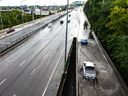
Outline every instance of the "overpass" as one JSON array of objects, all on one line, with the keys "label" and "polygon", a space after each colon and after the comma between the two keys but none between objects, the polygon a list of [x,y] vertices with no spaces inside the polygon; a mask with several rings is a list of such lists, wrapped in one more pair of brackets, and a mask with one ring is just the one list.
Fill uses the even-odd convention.
[{"label": "overpass", "polygon": [[[0,96],[57,96],[55,95],[62,96],[126,96],[126,89],[127,89],[120,79],[115,70],[108,59],[107,55],[104,52],[94,33],[92,34],[93,38],[90,38],[89,33],[90,35],[90,30],[88,29],[83,30],[84,19],[88,19],[83,14],[81,9],[75,10],[70,13],[72,17],[69,17],[70,21],[68,31],[68,49],[69,57],[67,60],[70,60],[68,66],[64,64],[64,49],[65,33],[66,25],[64,13],[49,17],[48,19],[40,21],[36,23],[33,22],[25,28],[19,30],[13,34],[4,37],[0,39],[1,44],[0,45],[1,49],[0,66]],[[92,61],[96,63],[96,68],[98,71],[98,82],[89,81],[82,79],[82,75],[81,75],[79,70],[83,61],[86,60]],[[81,38],[85,38],[89,39],[89,46],[81,46],[79,42]],[[76,80],[73,82],[74,90],[72,90],[72,95],[67,89],[66,91],[67,86],[65,87],[67,81],[67,85],[71,85],[70,80]],[[73,53],[71,48],[74,48],[73,42],[75,42],[75,53],[76,57],[75,58],[70,59]],[[46,25],[52,21],[53,26],[54,27],[50,28]],[[64,24],[60,25],[60,20],[64,20]],[[73,41],[73,37],[77,38],[76,41]],[[72,78],[66,78],[69,77],[73,74]],[[74,65],[70,65],[71,62],[75,64]],[[62,82],[63,78],[65,82]],[[66,95],[63,93],[67,92]],[[72,85],[69,87],[72,88]]]}]

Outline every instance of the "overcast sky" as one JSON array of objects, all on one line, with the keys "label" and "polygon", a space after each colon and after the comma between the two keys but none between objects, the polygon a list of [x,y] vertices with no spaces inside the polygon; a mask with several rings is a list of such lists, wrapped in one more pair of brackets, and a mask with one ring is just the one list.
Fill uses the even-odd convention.
[{"label": "overcast sky", "polygon": [[[34,4],[39,5],[65,5],[67,1],[68,0],[0,0],[0,6],[8,6],[19,5],[17,6],[22,5],[36,5]],[[70,2],[70,3],[74,1],[78,1],[76,0],[69,0]],[[85,1],[83,0],[77,0],[80,1]]]}]

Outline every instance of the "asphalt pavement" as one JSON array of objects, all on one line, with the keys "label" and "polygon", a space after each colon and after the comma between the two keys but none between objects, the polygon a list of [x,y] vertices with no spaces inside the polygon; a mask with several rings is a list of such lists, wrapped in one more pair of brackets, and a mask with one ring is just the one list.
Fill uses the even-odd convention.
[{"label": "asphalt pavement", "polygon": [[[0,96],[56,96],[57,90],[59,86],[60,80],[64,67],[64,49],[66,25],[66,17],[63,17],[54,23],[52,28],[47,27],[43,29],[29,39],[25,42],[9,52],[4,55],[0,57]],[[72,38],[77,34],[79,26],[77,12],[75,11],[74,10],[71,14],[69,26],[68,41],[68,53],[70,48],[72,42]],[[60,20],[64,20],[64,24],[60,25]]]},{"label": "asphalt pavement", "polygon": [[[28,37],[37,32],[42,28],[43,28],[50,22],[54,21],[63,16],[64,16],[65,12],[61,12],[63,13],[60,13],[46,17],[47,18],[43,19],[43,22],[41,17],[40,22],[39,22],[36,20],[33,21],[34,23],[29,25],[28,23],[28,26],[23,28],[19,31],[15,32],[13,32],[2,38],[0,38],[0,53],[1,53],[11,47],[16,44],[20,41],[21,41]],[[32,21],[30,22],[32,23]]]},{"label": "asphalt pavement", "polygon": [[[53,27],[49,28],[50,27],[46,27],[38,32],[29,39],[23,43],[2,56],[0,58],[0,96],[56,96],[56,95],[64,68],[64,48],[65,42],[66,22],[66,16],[62,18],[53,23]],[[77,75],[78,80],[79,96],[125,96],[120,84],[112,68],[107,61],[104,55],[99,48],[96,43],[95,40],[89,39],[89,34],[90,30],[88,29],[83,30],[83,25],[85,20],[87,20],[87,19],[82,12],[82,9],[78,10],[71,13],[71,17],[69,17],[70,23],[69,22],[68,35],[68,45],[67,52],[69,52],[73,37],[77,37],[78,39],[78,60],[77,69],[78,73]],[[83,61],[91,61],[95,63],[96,65],[96,70],[98,71],[97,80],[96,82],[91,81],[83,79],[81,74],[80,71]],[[81,46],[79,42],[81,38],[85,38],[89,40],[89,45],[87,46]],[[60,24],[60,20],[64,20],[64,24]],[[42,24],[41,22],[39,25]]]}]

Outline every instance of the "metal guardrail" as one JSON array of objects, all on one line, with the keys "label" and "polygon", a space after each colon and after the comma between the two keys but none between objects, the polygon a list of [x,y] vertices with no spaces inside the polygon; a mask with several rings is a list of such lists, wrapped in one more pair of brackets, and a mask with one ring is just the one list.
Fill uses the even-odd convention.
[{"label": "metal guardrail", "polygon": [[[0,45],[1,46],[3,47],[0,47],[0,54],[4,51],[16,44],[23,40],[24,39],[34,34],[40,30],[45,27],[51,22],[53,22],[64,16],[66,13],[63,14],[59,15],[56,15],[58,16],[51,19],[53,20],[48,21],[43,24],[44,23],[41,24],[39,23],[40,26],[37,27],[33,29],[33,28],[33,26],[27,27],[30,29],[32,29],[32,30],[25,32],[23,33],[25,34],[20,34],[22,35],[18,37],[20,38],[16,38],[16,39],[11,41],[11,42],[8,43],[10,44],[6,44]],[[0,40],[1,40],[10,36],[12,36],[10,35],[1,39]],[[23,31],[27,30],[25,29],[21,30]],[[11,34],[13,35],[15,34]]]},{"label": "metal guardrail", "polygon": [[97,37],[95,33],[96,32],[92,32],[92,36],[93,36],[98,46],[101,51],[105,56],[107,61],[111,66],[112,67],[114,72],[117,77],[122,88],[124,93],[124,96],[128,96],[128,88],[124,81],[123,80],[120,74],[116,68],[112,61],[105,50],[102,46]]}]

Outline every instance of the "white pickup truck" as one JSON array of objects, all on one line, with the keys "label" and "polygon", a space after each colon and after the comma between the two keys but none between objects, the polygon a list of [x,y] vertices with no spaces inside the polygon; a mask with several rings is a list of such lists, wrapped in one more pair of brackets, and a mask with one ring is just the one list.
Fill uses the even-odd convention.
[{"label": "white pickup truck", "polygon": [[86,62],[83,62],[82,71],[83,69],[83,77],[86,79],[92,80],[96,79],[96,73],[95,66],[93,62],[88,62],[90,61]]}]

